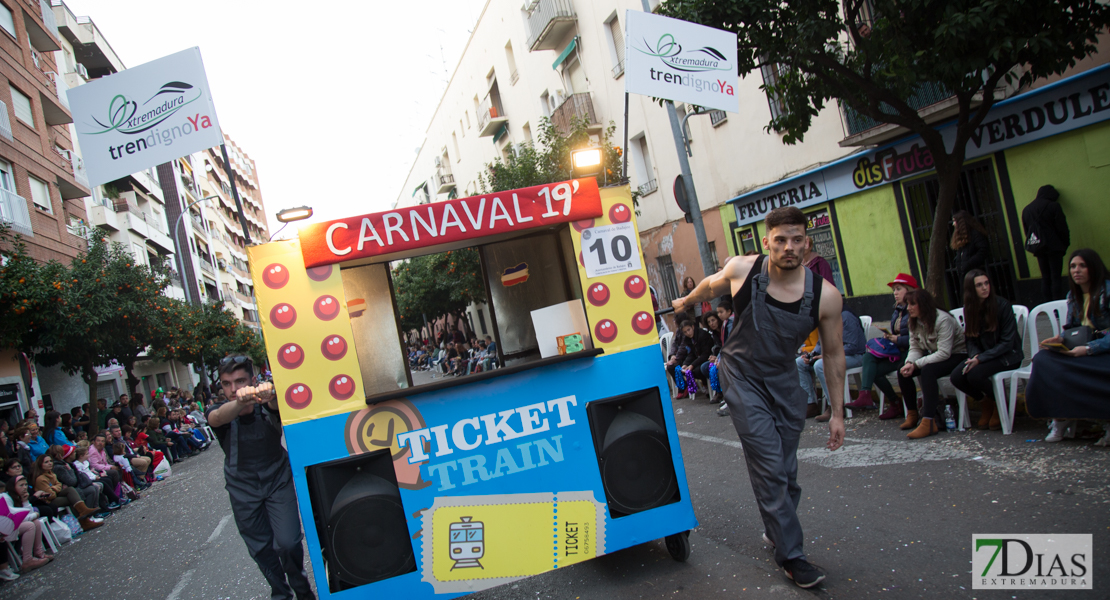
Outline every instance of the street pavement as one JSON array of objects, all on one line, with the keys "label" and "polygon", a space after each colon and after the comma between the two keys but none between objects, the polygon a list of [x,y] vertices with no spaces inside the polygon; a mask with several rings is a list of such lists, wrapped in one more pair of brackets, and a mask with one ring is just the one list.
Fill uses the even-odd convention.
[{"label": "street pavement", "polygon": [[[473,595],[474,600],[691,598],[720,599],[767,595],[785,598],[1106,598],[1110,581],[1110,449],[1092,447],[1093,439],[1045,444],[1042,422],[1019,418],[1014,435],[980,431],[945,433],[916,442],[907,441],[895,422],[879,422],[876,411],[863,411],[847,423],[847,445],[836,452],[826,451],[827,428],[810,420],[802,437],[799,478],[802,489],[800,512],[808,558],[829,572],[825,585],[811,592],[796,588],[774,564],[772,553],[761,541],[762,526],[731,419],[716,417],[716,406],[703,399],[673,402],[692,498],[700,526],[691,533],[692,555],[685,564],[673,561],[660,540]],[[0,588],[0,598],[224,599],[268,598],[268,590],[236,532],[222,482],[220,449],[215,448],[182,464],[173,477],[72,546],[64,548],[54,563]],[[972,533],[1094,533],[1093,592],[973,591],[970,570]]]}]

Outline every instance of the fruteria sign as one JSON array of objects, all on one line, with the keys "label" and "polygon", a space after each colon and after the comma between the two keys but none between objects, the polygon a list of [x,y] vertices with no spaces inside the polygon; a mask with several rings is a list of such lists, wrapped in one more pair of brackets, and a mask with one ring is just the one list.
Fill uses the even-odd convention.
[{"label": "fruteria sign", "polygon": [[602,216],[602,206],[596,179],[585,178],[556,183],[404,208],[305,226],[299,234],[305,267],[310,268],[451,243],[562,223],[591,219]]},{"label": "fruteria sign", "polygon": [[631,10],[626,13],[626,62],[625,76],[626,92],[683,102],[707,108],[738,113],[739,103],[735,88],[738,78],[736,34],[718,29],[644,12]]},{"label": "fruteria sign", "polygon": [[194,47],[88,83],[67,91],[74,122],[91,186],[99,185],[194,152],[221,145],[223,141],[199,49]]}]

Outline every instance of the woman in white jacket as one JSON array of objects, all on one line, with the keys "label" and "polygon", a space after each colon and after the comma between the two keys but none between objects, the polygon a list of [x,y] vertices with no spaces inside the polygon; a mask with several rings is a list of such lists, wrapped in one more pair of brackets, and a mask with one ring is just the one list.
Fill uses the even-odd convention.
[{"label": "woman in white jacket", "polygon": [[[919,289],[908,292],[905,298],[909,315],[910,346],[905,363],[900,369],[898,377],[903,399],[907,407],[906,420],[901,426],[902,430],[914,429],[906,436],[910,439],[919,439],[936,434],[944,425],[943,416],[938,414],[939,404],[939,379],[950,375],[955,368],[967,360],[964,330],[952,315],[936,308],[935,300],[927,290]],[[915,376],[920,379],[923,399],[919,422],[919,413],[916,409],[916,393]]]}]

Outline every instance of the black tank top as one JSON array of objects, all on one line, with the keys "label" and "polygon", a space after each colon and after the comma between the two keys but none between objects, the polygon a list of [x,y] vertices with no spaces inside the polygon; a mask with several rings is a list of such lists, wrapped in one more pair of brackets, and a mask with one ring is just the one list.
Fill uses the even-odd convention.
[{"label": "black tank top", "polygon": [[[733,297],[733,306],[734,314],[741,315],[750,302],[751,298],[751,281],[762,269],[763,262],[769,258],[765,255],[759,255],[748,274],[739,290]],[[815,279],[813,283],[814,297],[810,316],[815,320],[819,317],[821,292],[824,280],[805,267],[800,267],[806,269],[808,276]],[[767,303],[780,309],[798,315],[802,302],[801,297],[797,301],[786,303],[779,301],[767,294]]]}]

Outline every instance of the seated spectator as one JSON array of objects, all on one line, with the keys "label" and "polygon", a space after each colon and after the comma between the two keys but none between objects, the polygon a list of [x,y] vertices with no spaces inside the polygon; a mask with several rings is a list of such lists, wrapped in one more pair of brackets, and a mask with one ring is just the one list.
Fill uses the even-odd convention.
[{"label": "seated spectator", "polygon": [[726,296],[720,299],[716,310],[717,314],[721,321],[722,325],[722,343],[727,340],[733,329],[735,319],[734,310],[731,297]]},{"label": "seated spectator", "polygon": [[34,459],[32,455],[29,443],[31,439],[31,431],[29,426],[22,423],[13,430],[11,442],[13,449],[12,456],[10,460],[15,461],[22,466],[22,471],[29,473]]},{"label": "seated spectator", "polygon": [[31,459],[35,460],[49,449],[49,444],[41,435],[41,431],[39,425],[34,421],[26,420],[24,424],[30,434],[30,436],[26,443],[30,452]]},{"label": "seated spectator", "polygon": [[953,370],[950,377],[951,383],[969,397],[980,403],[981,415],[977,425],[980,430],[1001,430],[1001,422],[996,406],[991,378],[994,374],[1018,368],[1024,357],[1018,326],[1011,302],[995,294],[989,278],[982,269],[972,269],[964,279],[964,288],[965,339],[969,358]]},{"label": "seated spectator", "polygon": [[[824,362],[821,356],[823,342],[819,341],[811,353],[804,353],[797,357],[796,362],[801,386],[808,396],[807,415],[817,413],[817,398],[813,383],[813,372],[817,375],[827,400],[834,394],[841,394],[843,390],[830,390],[826,382],[824,370]],[[842,339],[846,369],[861,367],[866,347],[866,336],[859,317],[846,308],[842,309],[843,334]],[[817,422],[828,422],[831,418],[832,401],[827,401],[827,407],[823,414],[816,417]]]},{"label": "seated spectator", "polygon": [[[1072,253],[1068,260],[1070,290],[1067,295],[1067,315],[1063,328],[1067,332],[1084,326],[1088,342],[1066,351],[1046,345],[1063,343],[1062,335],[1042,341],[1042,349],[1033,358],[1031,375],[1026,390],[1026,403],[1031,416],[1054,418],[1052,431],[1044,441],[1053,442],[1076,437],[1076,419],[1110,420],[1110,405],[1107,401],[1107,375],[1110,371],[1110,283],[1104,262],[1093,249],[1081,249]],[[1102,425],[1105,432],[1095,445],[1110,446],[1110,425],[1104,421]]]},{"label": "seated spectator", "polygon": [[721,320],[719,316],[716,312],[708,312],[701,318],[705,328],[711,336],[713,344],[707,361],[701,364],[699,368],[699,376],[703,379],[708,381],[709,377],[709,367],[716,362],[717,356],[723,346],[724,338],[724,333]]},{"label": "seated spectator", "polygon": [[73,418],[75,432],[87,431],[90,424],[91,420],[87,412],[88,408],[88,404],[84,403],[81,408],[73,408],[71,411]]},{"label": "seated spectator", "polygon": [[89,461],[89,448],[79,446],[75,452],[75,459],[72,464],[73,468],[79,473],[87,477],[92,481],[102,484],[100,506],[110,511],[118,510],[121,506],[119,497],[116,492],[115,484],[104,474],[92,468]]},{"label": "seated spectator", "polygon": [[85,503],[81,495],[75,487],[68,486],[60,481],[54,472],[54,461],[49,453],[41,456],[36,460],[33,473],[34,487],[36,494],[45,502],[55,508],[72,507],[79,518],[95,513],[96,511]]},{"label": "seated spectator", "polygon": [[888,286],[892,288],[895,303],[890,321],[889,332],[884,331],[883,338],[893,344],[900,354],[896,360],[880,358],[868,352],[863,354],[860,391],[857,399],[845,406],[855,409],[875,407],[875,403],[870,392],[873,386],[878,386],[887,399],[887,407],[879,417],[880,421],[903,417],[903,405],[898,400],[887,375],[896,371],[904,364],[909,348],[909,314],[906,308],[905,296],[911,291],[919,287],[915,278],[907,274],[899,274]]},{"label": "seated spectator", "polygon": [[68,446],[52,446],[48,454],[53,459],[53,471],[59,482],[76,489],[87,507],[95,511],[99,510],[99,500],[101,484],[96,483],[83,476],[79,477],[76,471],[71,464],[76,458],[76,447]]},{"label": "seated spectator", "polygon": [[[135,416],[140,423],[142,418],[150,416],[150,411],[144,403],[143,398],[141,394],[136,394],[128,403],[133,416]],[[128,396],[126,395],[121,395],[121,401]]]},{"label": "seated spectator", "polygon": [[147,422],[145,433],[146,437],[145,441],[152,449],[160,451],[163,455],[173,463],[178,460],[170,450],[173,445],[172,441],[167,440],[159,424],[159,419],[156,417],[151,417]]},{"label": "seated spectator", "polygon": [[57,411],[47,411],[45,416],[41,436],[47,444],[48,448],[53,445],[63,445],[72,446],[75,444],[60,430],[61,418],[61,414]]},{"label": "seated spectator", "polygon": [[147,441],[148,437],[144,430],[133,430],[129,427],[125,426],[123,429],[124,438],[128,440],[130,447],[140,456],[151,459],[150,468],[147,472],[148,476],[148,483],[154,480],[153,471],[162,461],[167,459],[167,455],[160,451],[151,449]]},{"label": "seated spectator", "polygon": [[179,428],[179,422],[174,418],[178,412],[177,408],[165,413],[165,417],[160,420],[163,434],[174,443],[174,448],[183,454],[182,458],[187,458],[193,456],[200,450],[200,443],[195,440],[192,436],[184,433]]},{"label": "seated spectator", "polygon": [[927,290],[919,289],[906,294],[907,309],[910,317],[910,347],[904,364],[899,370],[899,383],[903,398],[908,407],[917,407],[915,377],[920,378],[923,398],[919,421],[919,411],[907,408],[907,418],[901,426],[903,430],[914,429],[906,436],[910,439],[919,439],[933,435],[946,428],[943,416],[939,411],[939,379],[950,375],[957,365],[963,364],[967,360],[964,332],[954,317],[946,311],[937,309],[932,295]]},{"label": "seated spectator", "polygon": [[[682,371],[694,373],[697,378],[701,378],[701,366],[708,361],[714,344],[712,336],[703,329],[695,325],[693,321],[686,319],[681,322],[679,326],[683,333],[683,342],[686,346],[685,358],[682,363]],[[685,392],[692,398],[696,395],[697,389]]]},{"label": "seated spectator", "polygon": [[129,468],[123,469],[129,473],[134,471],[133,476],[134,482],[133,487],[140,489],[147,487],[147,474],[152,462],[151,458],[139,455],[131,446],[120,428],[113,428],[109,433],[113,461],[119,464],[121,459],[127,462]]},{"label": "seated spectator", "polygon": [[669,354],[664,364],[666,376],[671,383],[677,387],[677,383],[675,380],[675,367],[683,365],[687,357],[687,346],[682,327],[678,327],[672,336],[671,343],[669,347]]},{"label": "seated spectator", "polygon": [[73,421],[71,413],[62,413],[59,428],[66,437],[67,439],[72,440],[76,438],[76,433],[73,427]]},{"label": "seated spectator", "polygon": [[[3,462],[3,472],[0,476],[0,480],[5,480],[20,475],[31,472],[30,468],[25,471],[22,464],[17,458],[10,458]],[[33,463],[31,463],[32,467],[33,469]]]},{"label": "seated spectator", "polygon": [[90,466],[93,471],[109,481],[113,490],[117,489],[122,478],[121,470],[114,463],[108,453],[107,448],[107,435],[103,432],[98,432],[94,437],[88,454]]},{"label": "seated spectator", "polygon": [[[53,559],[53,555],[46,554],[42,542],[42,526],[38,519],[40,514],[33,509],[28,499],[28,485],[25,477],[19,476],[8,479],[4,484],[5,492],[2,500],[7,504],[8,512],[18,517],[22,517],[20,523],[6,539],[14,539],[20,542],[22,549],[22,573],[24,574],[48,564]],[[0,577],[11,581],[10,570],[8,574],[0,573]]]}]

